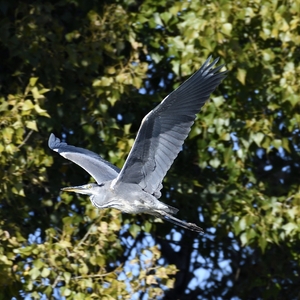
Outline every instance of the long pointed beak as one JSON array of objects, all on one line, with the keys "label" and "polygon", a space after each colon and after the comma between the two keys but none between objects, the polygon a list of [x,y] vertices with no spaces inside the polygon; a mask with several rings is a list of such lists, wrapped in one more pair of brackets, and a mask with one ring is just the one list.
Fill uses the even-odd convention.
[{"label": "long pointed beak", "polygon": [[61,188],[62,191],[70,192],[74,192],[82,194],[91,194],[90,190],[84,185],[82,186],[69,187]]}]

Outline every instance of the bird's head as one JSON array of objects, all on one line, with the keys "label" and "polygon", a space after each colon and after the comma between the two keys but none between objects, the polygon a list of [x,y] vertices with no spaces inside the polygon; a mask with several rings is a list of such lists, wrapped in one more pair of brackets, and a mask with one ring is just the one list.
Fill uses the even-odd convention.
[{"label": "bird's head", "polygon": [[107,193],[106,188],[110,185],[108,185],[104,183],[98,184],[94,183],[90,183],[80,186],[71,187],[67,187],[60,189],[63,191],[80,193],[81,194],[89,195],[91,201],[93,205],[101,209],[104,208],[111,207],[110,199],[108,198],[107,197]]},{"label": "bird's head", "polygon": [[72,187],[67,187],[60,189],[63,191],[80,193],[81,194],[85,194],[90,196],[94,195],[98,195],[102,192],[101,190],[104,185],[104,184],[89,183],[84,185]]}]

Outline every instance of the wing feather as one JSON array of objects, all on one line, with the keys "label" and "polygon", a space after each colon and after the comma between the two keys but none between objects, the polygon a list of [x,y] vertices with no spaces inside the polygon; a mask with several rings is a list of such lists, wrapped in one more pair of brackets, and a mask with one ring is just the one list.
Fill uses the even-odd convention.
[{"label": "wing feather", "polygon": [[114,183],[122,182],[139,184],[143,189],[151,194],[160,195],[159,191],[162,186],[162,181],[166,173],[181,149],[184,141],[188,134],[197,114],[210,95],[226,76],[226,72],[218,72],[223,66],[214,67],[218,59],[209,64],[210,58],[208,58],[201,68],[178,88],[166,97],[158,106],[145,116],[138,132],[137,137],[125,163]]},{"label": "wing feather", "polygon": [[99,184],[105,181],[115,179],[120,171],[120,169],[115,166],[102,158],[94,152],[81,148],[69,145],[67,143],[61,142],[59,138],[55,137],[56,136],[51,132],[48,143],[49,148],[57,152],[62,156],[67,159],[75,163],[81,167],[89,173],[96,181]]}]

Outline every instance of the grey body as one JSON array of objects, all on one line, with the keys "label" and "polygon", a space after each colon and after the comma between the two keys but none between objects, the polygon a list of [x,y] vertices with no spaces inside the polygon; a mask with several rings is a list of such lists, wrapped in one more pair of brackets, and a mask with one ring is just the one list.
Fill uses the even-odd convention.
[{"label": "grey body", "polygon": [[141,213],[148,213],[150,212],[157,216],[156,210],[160,211],[163,210],[167,212],[172,213],[172,209],[169,208],[169,206],[161,202],[154,196],[142,190],[142,188],[131,183],[121,184],[116,185],[114,188],[111,188],[111,181],[107,181],[100,185],[94,184],[90,184],[95,194],[91,194],[90,198],[94,206],[101,208],[117,208],[123,212],[132,214]]},{"label": "grey body", "polygon": [[74,187],[63,188],[64,191],[71,191],[89,195],[93,205],[101,209],[106,208],[115,208],[127,213],[145,213],[162,218],[182,227],[198,232],[203,232],[201,228],[194,224],[185,222],[174,217],[178,210],[158,200],[161,196],[162,180],[181,149],[182,145],[190,130],[196,115],[214,90],[225,77],[226,72],[219,72],[222,66],[213,68],[219,59],[216,59],[213,63],[209,64],[210,57],[198,71],[179,87],[169,95],[154,109],[144,117],[133,146],[124,165],[121,170],[103,159],[96,154],[88,150],[72,146],[62,142],[51,133],[49,140],[49,147],[61,155],[82,167],[95,179],[97,183]]}]

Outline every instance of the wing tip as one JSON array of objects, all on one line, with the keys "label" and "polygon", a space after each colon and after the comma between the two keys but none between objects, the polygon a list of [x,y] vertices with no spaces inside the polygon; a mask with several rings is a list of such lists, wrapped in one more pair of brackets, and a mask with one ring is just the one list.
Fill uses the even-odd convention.
[{"label": "wing tip", "polygon": [[58,151],[58,148],[61,143],[60,139],[56,137],[53,133],[51,133],[48,141],[48,145],[50,149],[54,151]]},{"label": "wing tip", "polygon": [[215,58],[211,64],[210,62],[212,58],[212,55],[210,55],[201,67],[199,71],[201,70],[201,73],[204,75],[222,75],[223,79],[227,76],[228,70],[223,71],[217,74],[216,73],[225,66],[224,65],[224,64],[214,68],[214,67],[218,62],[220,58],[220,57]]}]

